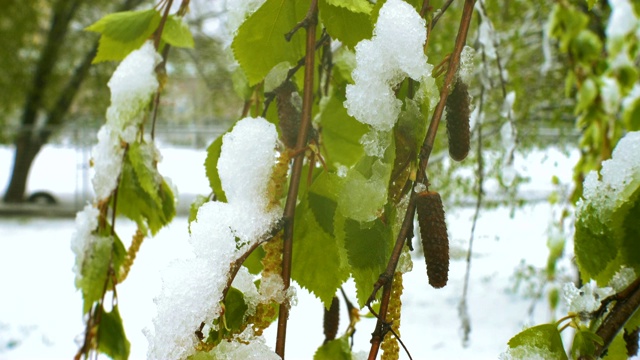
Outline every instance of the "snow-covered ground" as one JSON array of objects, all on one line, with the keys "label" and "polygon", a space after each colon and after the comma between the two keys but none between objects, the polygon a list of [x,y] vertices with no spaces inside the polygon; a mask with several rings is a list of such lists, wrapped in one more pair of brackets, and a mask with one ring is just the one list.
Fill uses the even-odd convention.
[{"label": "snow-covered ground", "polygon": [[[507,291],[513,286],[514,270],[523,259],[529,264],[539,267],[546,266],[547,250],[547,228],[552,215],[552,207],[544,202],[519,208],[511,218],[509,209],[503,208],[482,211],[476,230],[468,304],[472,325],[468,347],[461,346],[461,333],[457,307],[462,292],[465,264],[461,257],[452,261],[449,284],[444,289],[434,290],[428,285],[424,261],[419,255],[414,258],[414,270],[405,275],[403,300],[402,338],[414,359],[495,359],[506,347],[507,341],[525,325],[549,320],[550,315],[544,303],[537,307],[533,319],[528,312],[532,300]],[[9,217],[0,220],[0,359],[68,359],[74,355],[78,345],[74,341],[82,333],[81,295],[74,289],[72,268],[74,261],[69,243],[74,227],[73,219],[53,219]],[[155,237],[145,241],[127,280],[118,287],[119,305],[131,346],[131,359],[145,359],[147,342],[141,330],[150,325],[156,309],[152,299],[160,293],[161,272],[172,259],[186,256],[189,250],[186,218],[180,217]],[[49,146],[37,157],[31,176],[29,190],[46,190],[73,199],[84,180],[82,165],[86,158],[79,150]],[[288,359],[311,359],[315,350],[322,342],[322,305],[313,297],[300,288],[298,294],[299,302],[290,315],[286,354]],[[204,150],[175,149],[161,149],[164,159],[160,164],[160,172],[170,177],[182,195],[206,194],[208,187],[203,168]],[[568,183],[575,157],[568,158],[559,151],[552,150],[546,153],[535,152],[525,159],[519,158],[516,166],[520,172],[532,177],[531,190],[547,190],[554,174]],[[473,209],[450,209],[447,213],[448,228],[451,235],[453,253],[462,253],[468,244]],[[373,320],[364,318],[357,326],[354,350],[368,351],[370,336],[375,324]],[[12,149],[0,148],[0,188],[4,188],[12,157]],[[134,225],[119,220],[117,227],[124,233],[134,232]],[[273,326],[266,333],[268,344],[275,345],[275,330]],[[345,289],[355,302],[353,285],[349,284]],[[6,349],[8,344],[15,339],[12,349]],[[345,330],[347,323],[344,319],[340,329]],[[347,319],[346,312],[340,318]]]}]

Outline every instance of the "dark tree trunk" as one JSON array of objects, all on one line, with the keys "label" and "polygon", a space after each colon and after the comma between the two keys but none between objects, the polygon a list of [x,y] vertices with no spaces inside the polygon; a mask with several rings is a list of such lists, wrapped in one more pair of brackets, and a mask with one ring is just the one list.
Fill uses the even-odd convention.
[{"label": "dark tree trunk", "polygon": [[[98,41],[76,67],[54,105],[46,114],[44,125],[40,127],[36,127],[36,121],[39,111],[45,111],[42,107],[42,99],[47,82],[58,56],[63,40],[66,35],[70,22],[82,0],[58,0],[54,5],[51,26],[43,51],[37,65],[31,88],[27,95],[21,122],[21,129],[15,140],[15,154],[11,178],[3,199],[4,202],[11,203],[23,202],[25,198],[25,193],[28,176],[32,163],[42,147],[48,140],[52,133],[53,128],[62,124],[67,113],[79,88],[87,74],[98,47]],[[129,10],[140,4],[143,0],[126,0],[117,11]]]},{"label": "dark tree trunk", "polygon": [[26,135],[27,136],[20,136],[15,142],[16,149],[15,152],[13,168],[10,182],[4,197],[4,202],[11,203],[16,203],[23,202],[25,198],[26,185],[29,173],[32,163],[42,146],[40,142],[35,141],[30,136]]}]

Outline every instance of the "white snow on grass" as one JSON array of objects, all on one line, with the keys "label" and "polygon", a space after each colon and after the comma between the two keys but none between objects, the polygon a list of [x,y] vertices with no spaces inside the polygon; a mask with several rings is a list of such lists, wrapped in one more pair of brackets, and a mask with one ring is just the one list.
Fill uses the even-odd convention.
[{"label": "white snow on grass", "polygon": [[355,84],[347,85],[345,106],[349,114],[361,122],[370,125],[377,131],[391,131],[400,113],[402,102],[394,96],[394,87],[407,77],[422,82],[428,82],[432,66],[428,64],[423,48],[426,38],[425,20],[421,18],[412,6],[401,0],[389,0],[382,6],[371,40],[364,40],[356,45],[356,67],[352,74]]},{"label": "white snow on grass", "polygon": [[[173,263],[164,275],[164,282],[161,294],[155,301],[159,311],[154,320],[154,331],[147,330],[146,335],[149,341],[148,359],[177,359],[193,355],[199,341],[194,333],[202,322],[210,324],[220,316],[223,291],[228,281],[230,265],[249,248],[269,232],[279,218],[281,211],[278,206],[268,210],[269,200],[267,189],[276,159],[277,132],[274,125],[262,118],[245,118],[236,123],[232,131],[224,135],[218,166],[218,170],[228,202],[208,202],[200,207],[195,221],[191,223],[191,233],[190,240],[195,256],[185,261]],[[250,275],[242,270],[237,285],[246,290],[247,303],[253,307],[266,298],[253,287]],[[279,284],[267,286],[275,297],[279,288],[282,293],[282,279]],[[242,354],[253,349],[240,346],[237,350]],[[250,346],[262,348],[258,344]]]}]

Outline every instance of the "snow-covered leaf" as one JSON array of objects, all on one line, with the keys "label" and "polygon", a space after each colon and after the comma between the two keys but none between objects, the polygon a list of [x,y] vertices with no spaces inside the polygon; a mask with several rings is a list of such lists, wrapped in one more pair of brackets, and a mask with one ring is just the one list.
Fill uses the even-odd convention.
[{"label": "snow-covered leaf", "polygon": [[359,142],[361,137],[367,132],[367,126],[350,117],[340,101],[335,94],[324,107],[320,115],[320,123],[322,127],[322,138],[323,146],[326,150],[326,157],[327,165],[331,168],[335,168],[337,164],[350,167],[358,161],[362,156],[364,152],[362,146]]},{"label": "snow-covered leaf", "polygon": [[510,348],[509,353],[513,359],[533,359],[560,360],[567,360],[567,356],[565,352],[560,334],[555,324],[544,324],[529,328],[521,332],[509,340],[508,344]]}]

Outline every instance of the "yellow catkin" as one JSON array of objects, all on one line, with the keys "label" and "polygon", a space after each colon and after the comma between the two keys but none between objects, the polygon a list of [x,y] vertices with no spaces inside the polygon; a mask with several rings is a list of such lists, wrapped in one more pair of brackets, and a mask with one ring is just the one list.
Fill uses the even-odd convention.
[{"label": "yellow catkin", "polygon": [[268,205],[269,209],[279,205],[282,198],[284,196],[291,155],[290,151],[286,150],[281,152],[275,165],[274,166],[272,174],[268,184],[268,192],[270,201]]},{"label": "yellow catkin", "polygon": [[118,278],[118,282],[121,283],[127,278],[130,269],[134,262],[141,245],[145,238],[145,234],[138,228],[133,236],[131,245],[130,245],[124,260],[121,268],[120,275]]},{"label": "yellow catkin", "polygon": [[[280,232],[276,235],[268,242],[262,245],[265,251],[265,255],[262,260],[263,269],[262,276],[265,277],[274,274],[281,274],[282,270],[282,253],[283,247],[282,232]],[[254,332],[258,336],[262,335],[263,331],[268,327],[276,316],[277,312],[277,306],[272,303],[261,303],[256,306],[256,312],[247,319],[247,323],[252,323]]]},{"label": "yellow catkin", "polygon": [[[403,291],[402,274],[403,273],[397,272],[394,274],[392,288],[386,317],[386,321],[391,324],[391,327],[398,336],[400,336],[401,303],[401,296]],[[385,336],[381,345],[382,352],[381,360],[395,360],[399,358],[399,343],[395,336],[389,331]]]}]

